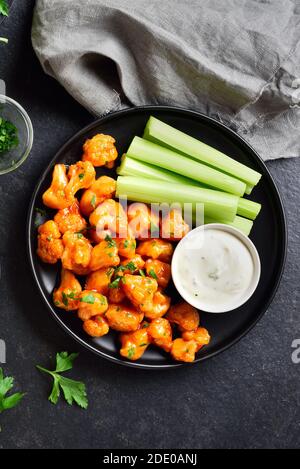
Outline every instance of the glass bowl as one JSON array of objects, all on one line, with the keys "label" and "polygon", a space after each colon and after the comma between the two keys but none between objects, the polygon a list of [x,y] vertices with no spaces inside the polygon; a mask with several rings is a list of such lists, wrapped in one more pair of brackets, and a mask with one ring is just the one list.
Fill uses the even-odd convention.
[{"label": "glass bowl", "polygon": [[0,94],[0,117],[1,117],[15,125],[18,131],[18,136],[19,142],[18,146],[6,152],[0,153],[0,175],[8,173],[16,169],[26,160],[30,153],[33,142],[33,129],[31,121],[25,110],[14,100],[6,96]]}]

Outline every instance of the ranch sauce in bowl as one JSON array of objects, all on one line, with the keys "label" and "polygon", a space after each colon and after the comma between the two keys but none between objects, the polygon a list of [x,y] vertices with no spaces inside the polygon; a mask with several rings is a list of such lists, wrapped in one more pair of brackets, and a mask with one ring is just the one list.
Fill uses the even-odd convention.
[{"label": "ranch sauce in bowl", "polygon": [[173,257],[172,266],[172,274],[175,285],[180,294],[187,302],[203,311],[214,313],[222,313],[234,310],[247,302],[256,289],[260,278],[261,269],[259,256],[254,245],[245,235],[235,228],[225,225],[214,224],[199,227],[193,230],[178,244]]}]

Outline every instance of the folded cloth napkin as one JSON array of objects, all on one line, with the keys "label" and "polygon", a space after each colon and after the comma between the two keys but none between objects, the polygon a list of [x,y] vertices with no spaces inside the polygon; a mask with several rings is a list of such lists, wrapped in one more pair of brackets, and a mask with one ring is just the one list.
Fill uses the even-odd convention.
[{"label": "folded cloth napkin", "polygon": [[300,0],[73,0],[37,0],[35,9],[32,32],[33,46],[45,71],[59,81],[71,95],[95,115],[101,115],[124,106],[153,104],[174,105],[200,111],[225,123],[238,132],[266,159],[300,156],[300,22]]}]

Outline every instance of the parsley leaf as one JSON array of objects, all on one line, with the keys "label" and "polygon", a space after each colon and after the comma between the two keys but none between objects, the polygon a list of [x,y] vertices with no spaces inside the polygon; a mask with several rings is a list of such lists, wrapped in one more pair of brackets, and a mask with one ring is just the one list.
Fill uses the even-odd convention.
[{"label": "parsley leaf", "polygon": [[80,302],[86,303],[88,304],[92,304],[92,306],[95,302],[95,296],[91,293],[90,293],[86,295],[80,299]]},{"label": "parsley leaf", "polygon": [[11,409],[17,406],[24,396],[24,394],[22,393],[17,393],[13,394],[10,396],[6,397],[7,393],[13,388],[14,384],[14,378],[10,377],[4,377],[2,368],[0,368],[0,415],[3,411]]},{"label": "parsley leaf", "polygon": [[79,381],[72,380],[61,375],[60,373],[71,370],[73,367],[74,360],[78,357],[78,353],[69,354],[66,352],[61,352],[56,355],[56,367],[55,371],[48,370],[38,365],[36,366],[39,370],[52,376],[54,381],[52,391],[49,397],[50,402],[56,405],[59,399],[62,390],[66,401],[70,406],[74,402],[83,409],[87,409],[88,405],[88,402],[85,384]]},{"label": "parsley leaf", "polygon": [[116,242],[110,237],[112,236],[107,235],[105,238],[105,240],[110,248],[115,247],[117,246]]},{"label": "parsley leaf", "polygon": [[120,281],[122,277],[117,277],[114,281],[109,284],[109,288],[114,289],[118,288],[119,286]]},{"label": "parsley leaf", "polygon": [[149,271],[149,275],[156,280],[158,280],[158,278],[153,268],[152,267]]},{"label": "parsley leaf", "polygon": [[0,0],[0,14],[2,14],[4,16],[8,16],[9,12],[9,6],[7,0]]},{"label": "parsley leaf", "polygon": [[95,193],[92,197],[91,202],[90,201],[92,208],[94,208],[95,210],[96,206],[96,196]]}]

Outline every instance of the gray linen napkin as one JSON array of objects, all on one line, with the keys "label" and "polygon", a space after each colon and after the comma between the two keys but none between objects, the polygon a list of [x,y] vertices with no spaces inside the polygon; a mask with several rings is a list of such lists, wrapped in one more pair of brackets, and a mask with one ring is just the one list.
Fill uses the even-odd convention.
[{"label": "gray linen napkin", "polygon": [[46,73],[56,78],[72,96],[95,115],[101,115],[126,105],[164,104],[180,106],[199,111],[216,118],[238,131],[266,159],[300,156],[300,0],[37,0],[35,10],[32,32],[33,46]]}]

